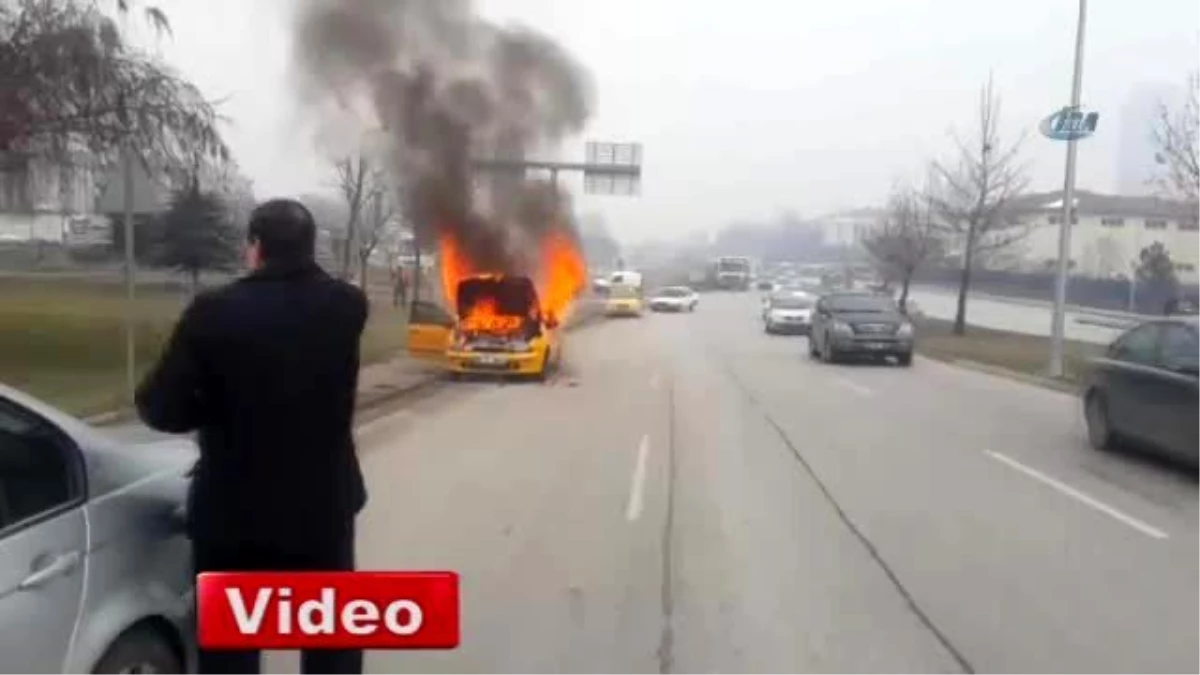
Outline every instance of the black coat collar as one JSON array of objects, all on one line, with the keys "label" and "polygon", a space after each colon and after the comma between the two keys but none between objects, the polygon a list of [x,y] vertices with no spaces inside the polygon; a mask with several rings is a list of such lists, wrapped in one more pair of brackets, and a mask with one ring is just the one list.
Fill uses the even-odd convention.
[{"label": "black coat collar", "polygon": [[324,270],[312,259],[303,261],[287,262],[270,262],[253,271],[244,278],[248,281],[271,280],[293,278],[305,278],[325,276]]}]

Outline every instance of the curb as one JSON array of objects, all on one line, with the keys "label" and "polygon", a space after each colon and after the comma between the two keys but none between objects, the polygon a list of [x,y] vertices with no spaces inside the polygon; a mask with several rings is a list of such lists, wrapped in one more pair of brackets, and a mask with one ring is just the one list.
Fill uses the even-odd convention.
[{"label": "curb", "polygon": [[[443,372],[432,367],[430,371],[401,386],[378,386],[360,393],[356,402],[355,413],[369,411],[396,399],[412,395],[443,380]],[[134,411],[130,409],[121,409],[97,414],[81,418],[87,424],[99,427],[110,426],[134,417]],[[564,331],[574,331],[586,327],[602,317],[602,312],[596,311],[591,313],[575,315],[579,318],[563,327]]]},{"label": "curb", "polygon": [[443,380],[443,372],[431,370],[402,385],[398,386],[391,385],[377,386],[371,389],[360,393],[356,401],[355,410],[356,415],[366,412],[371,412],[384,405],[405,397],[417,394],[431,388]]},{"label": "curb", "polygon": [[1079,324],[1124,330],[1137,325],[1137,321],[1132,320],[1126,321],[1115,319],[1096,318],[1086,317],[1076,317],[1075,322]]},{"label": "curb", "polygon": [[1036,386],[1074,395],[1080,394],[1078,385],[1070,381],[1039,375],[1035,375],[967,359],[952,359],[945,362],[958,367],[1007,378]]},{"label": "curb", "polygon": [[[373,410],[381,405],[402,397],[411,395],[441,380],[441,373],[435,371],[420,376],[405,384],[397,386],[377,386],[365,391],[359,392],[355,407],[355,413]],[[97,427],[111,426],[135,418],[133,409],[116,410],[81,418],[86,424]]]}]

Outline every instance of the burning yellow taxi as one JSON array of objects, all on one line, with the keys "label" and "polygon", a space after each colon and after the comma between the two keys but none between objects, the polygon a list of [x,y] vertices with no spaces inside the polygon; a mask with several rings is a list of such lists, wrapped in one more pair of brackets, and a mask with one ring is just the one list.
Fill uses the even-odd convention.
[{"label": "burning yellow taxi", "polygon": [[411,306],[408,330],[408,351],[414,357],[437,364],[454,373],[472,373],[545,377],[562,362],[558,319],[542,309],[533,282],[526,276],[476,275],[464,279],[457,284],[454,302],[457,311],[452,313],[433,303],[418,301]]}]

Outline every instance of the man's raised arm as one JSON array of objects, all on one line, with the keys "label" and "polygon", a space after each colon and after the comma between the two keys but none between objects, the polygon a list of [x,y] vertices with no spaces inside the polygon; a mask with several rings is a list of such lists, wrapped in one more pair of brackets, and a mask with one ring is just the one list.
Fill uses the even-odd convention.
[{"label": "man's raised arm", "polygon": [[203,421],[203,395],[200,388],[200,358],[197,347],[198,301],[204,296],[199,296],[184,312],[176,325],[172,336],[158,362],[138,388],[135,398],[139,416],[150,428],[167,433],[183,433],[195,430]]}]

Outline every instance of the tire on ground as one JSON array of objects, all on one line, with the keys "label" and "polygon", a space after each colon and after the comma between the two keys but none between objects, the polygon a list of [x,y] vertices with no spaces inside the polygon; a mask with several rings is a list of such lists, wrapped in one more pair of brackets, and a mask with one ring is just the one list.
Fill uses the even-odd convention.
[{"label": "tire on ground", "polygon": [[[1112,449],[1115,443],[1116,438],[1111,426],[1111,421],[1108,414],[1106,401],[1103,394],[1094,390],[1088,392],[1084,399],[1085,411],[1084,415],[1089,445],[1094,449],[1102,451]],[[1096,428],[1097,421],[1103,422],[1103,429]],[[1100,420],[1096,420],[1094,416],[1101,415]]]},{"label": "tire on ground", "polygon": [[179,654],[165,635],[151,625],[141,624],[133,627],[124,632],[109,647],[93,669],[93,673],[122,673],[137,672],[178,673],[183,672],[184,665]]}]

